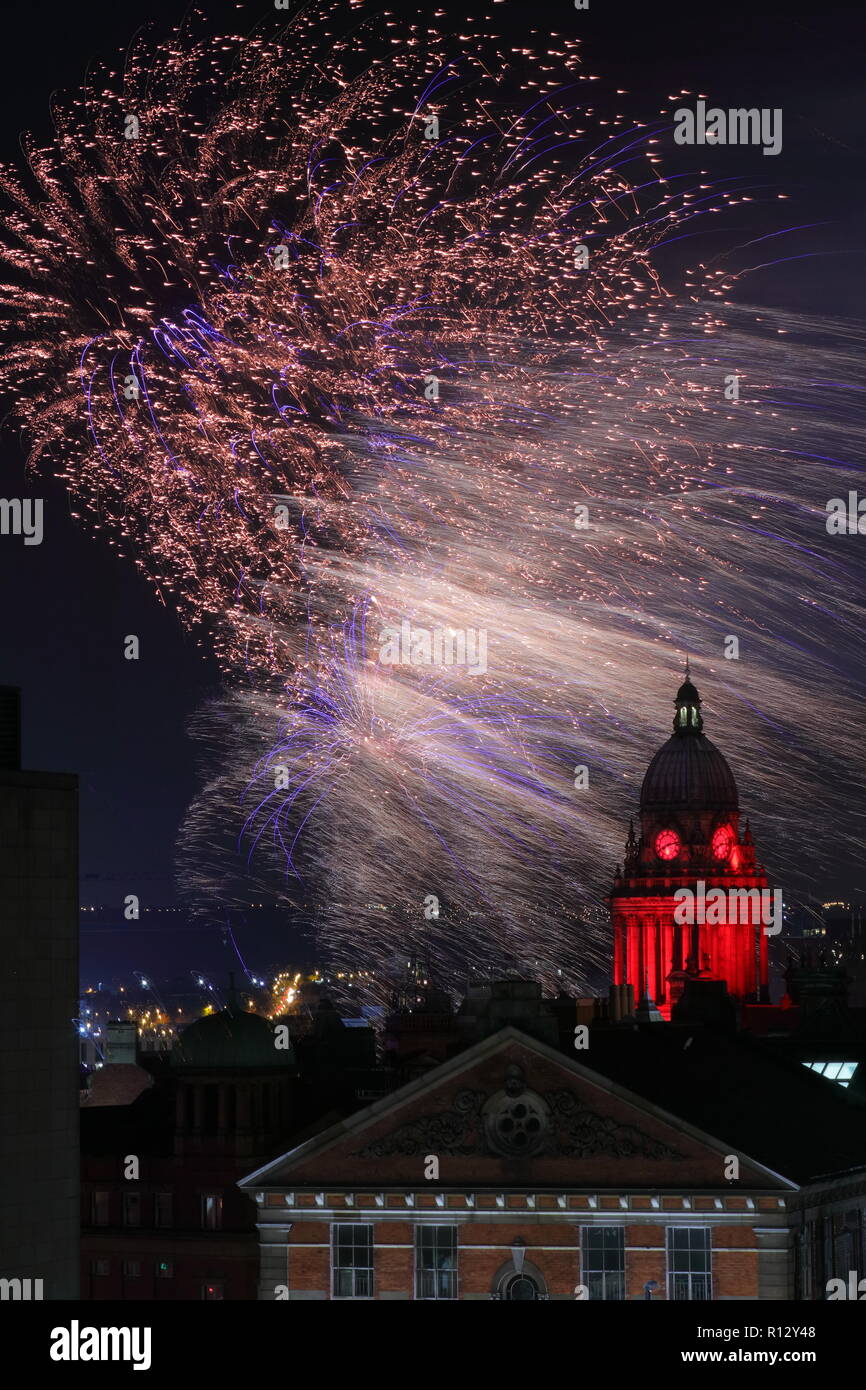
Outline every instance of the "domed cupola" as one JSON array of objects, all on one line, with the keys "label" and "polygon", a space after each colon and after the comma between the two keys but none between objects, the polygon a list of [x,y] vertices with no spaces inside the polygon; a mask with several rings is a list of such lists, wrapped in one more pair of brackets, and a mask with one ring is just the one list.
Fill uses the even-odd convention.
[{"label": "domed cupola", "polygon": [[242,1068],[259,1070],[284,1069],[291,1058],[289,1051],[276,1050],[272,1025],[261,1015],[244,1010],[232,997],[225,1008],[219,1012],[198,1019],[183,1029],[178,1038],[172,1054],[173,1067],[232,1070]]},{"label": "domed cupola", "polygon": [[614,982],[624,1016],[636,1009],[637,1019],[670,1019],[688,980],[723,983],[730,997],[744,1004],[768,1001],[768,946],[762,917],[768,883],[747,823],[741,835],[738,790],[726,758],[704,734],[700,697],[686,664],[685,679],[676,694],[673,733],[652,758],[643,781],[640,799],[640,833],[630,823],[622,871],[618,866],[610,897],[614,933]]},{"label": "domed cupola", "polygon": [[640,806],[642,812],[664,811],[683,812],[738,812],[738,795],[735,780],[725,757],[704,734],[699,692],[691,682],[687,664],[686,679],[677,692],[672,736],[657,752],[649,764],[641,789]]},{"label": "domed cupola", "polygon": [[227,1004],[218,1012],[199,1018],[182,1031],[170,1055],[176,1086],[176,1118],[174,1142],[175,1154],[215,1154],[254,1155],[268,1152],[289,1123],[297,1068],[293,1051],[280,1046],[273,1026],[267,1018],[241,1008],[231,974]]}]

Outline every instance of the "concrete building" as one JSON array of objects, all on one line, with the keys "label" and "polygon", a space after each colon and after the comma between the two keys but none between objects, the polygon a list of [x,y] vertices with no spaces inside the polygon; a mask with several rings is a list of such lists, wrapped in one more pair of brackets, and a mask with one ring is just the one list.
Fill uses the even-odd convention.
[{"label": "concrete building", "polygon": [[68,774],[22,771],[20,748],[20,691],[4,687],[0,691],[0,947],[3,964],[0,981],[0,1278],[41,1280],[44,1299],[78,1298],[79,1158],[79,1075],[75,1021],[78,1011],[78,833],[77,778]]}]

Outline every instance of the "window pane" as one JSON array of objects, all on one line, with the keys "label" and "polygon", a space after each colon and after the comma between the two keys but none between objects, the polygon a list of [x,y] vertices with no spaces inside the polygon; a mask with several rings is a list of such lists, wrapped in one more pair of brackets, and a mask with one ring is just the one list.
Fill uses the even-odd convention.
[{"label": "window pane", "polygon": [[708,1227],[668,1228],[667,1237],[669,1284],[669,1297],[678,1300],[708,1300],[712,1298],[711,1263],[711,1233]]},{"label": "window pane", "polygon": [[624,1295],[625,1258],[624,1231],[623,1227],[594,1227],[584,1229],[582,1245],[583,1253],[583,1281],[587,1286],[590,1299],[622,1299]]},{"label": "window pane", "polygon": [[372,1297],[373,1237],[372,1226],[368,1224],[350,1224],[340,1222],[333,1226],[332,1247],[333,1289],[335,1298]]},{"label": "window pane", "polygon": [[416,1260],[417,1277],[416,1286],[416,1297],[423,1299],[456,1298],[457,1226],[424,1225],[418,1228],[416,1234],[417,1247]]},{"label": "window pane", "polygon": [[156,1194],[154,1208],[154,1221],[156,1226],[162,1228],[170,1227],[172,1225],[173,1207],[172,1194]]},{"label": "window pane", "polygon": [[207,1194],[202,1196],[201,1202],[202,1208],[202,1224],[205,1229],[214,1230],[221,1228],[222,1206],[222,1196],[217,1194]]}]

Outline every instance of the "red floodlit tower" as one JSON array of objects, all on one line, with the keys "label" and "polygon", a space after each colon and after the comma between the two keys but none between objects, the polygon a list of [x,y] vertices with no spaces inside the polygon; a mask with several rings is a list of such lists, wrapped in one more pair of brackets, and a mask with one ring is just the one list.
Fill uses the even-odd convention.
[{"label": "red floodlit tower", "polygon": [[687,887],[697,896],[700,881],[709,889],[766,889],[768,880],[757,861],[748,819],[741,834],[737,787],[725,757],[704,734],[700,698],[686,666],[686,679],[676,694],[673,734],[651,760],[640,793],[640,838],[630,824],[623,869],[617,868],[611,899],[614,934],[614,982],[633,985],[635,1001],[649,995],[667,1019],[688,977],[725,980],[729,994],[740,1003],[766,1003],[768,998],[767,934],[763,931],[760,894],[742,895],[723,923],[677,923],[675,891]]}]

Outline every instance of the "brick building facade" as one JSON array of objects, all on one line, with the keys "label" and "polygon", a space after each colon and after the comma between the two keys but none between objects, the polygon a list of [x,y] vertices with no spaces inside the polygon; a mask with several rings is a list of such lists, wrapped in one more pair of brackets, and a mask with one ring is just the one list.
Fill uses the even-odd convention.
[{"label": "brick building facade", "polygon": [[795,1296],[791,1202],[797,1183],[541,1041],[506,1027],[398,1092],[343,1121],[242,1180],[240,1186],[256,1201],[260,1248],[259,1299],[303,1300],[341,1298],[576,1299],[783,1299]]}]

